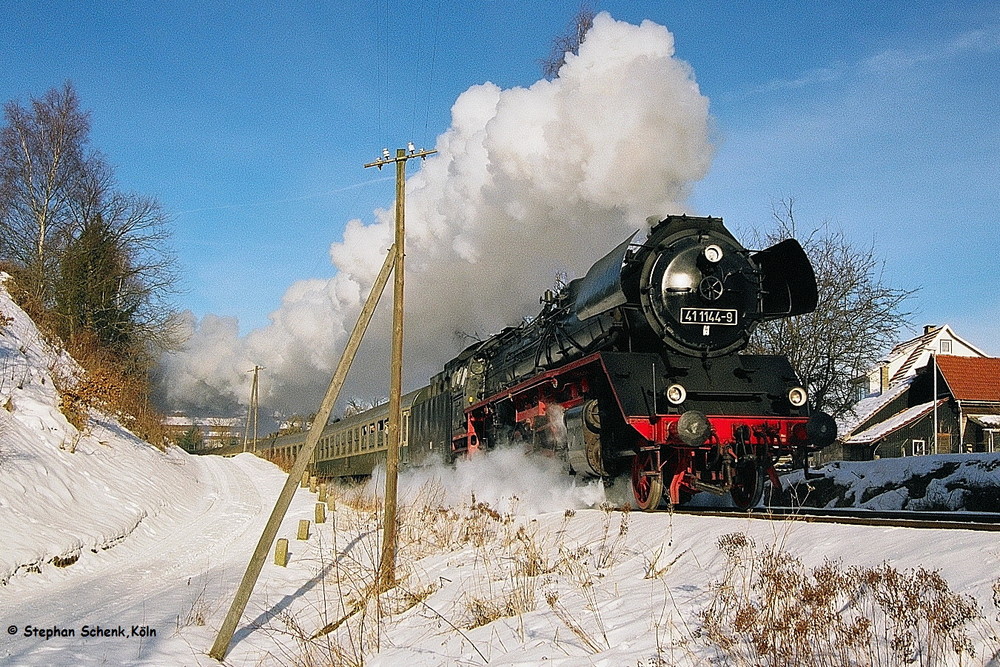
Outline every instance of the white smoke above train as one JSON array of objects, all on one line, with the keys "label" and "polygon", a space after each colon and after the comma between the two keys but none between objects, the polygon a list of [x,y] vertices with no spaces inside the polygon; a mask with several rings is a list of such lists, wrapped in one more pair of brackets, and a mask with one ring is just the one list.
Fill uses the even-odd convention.
[{"label": "white smoke above train", "polygon": [[[490,83],[470,87],[453,104],[451,126],[436,139],[436,155],[410,165],[406,199],[406,386],[419,387],[467,342],[463,335],[485,336],[538,311],[538,294],[552,286],[557,272],[578,276],[650,217],[684,212],[691,185],[705,176],[713,156],[708,99],[700,93],[691,66],[675,57],[673,37],[665,27],[646,21],[636,27],[601,13],[575,56],[570,55],[555,80],[540,80],[527,88],[502,89]],[[268,409],[303,413],[315,409],[392,240],[393,205],[389,202],[368,222],[349,220],[342,237],[329,248],[335,277],[300,281],[290,286],[266,326],[240,336],[236,320],[209,315],[199,320],[189,313],[184,322],[189,339],[184,349],[162,358],[160,390],[168,407],[221,411],[248,400],[250,367],[265,366],[260,400]],[[389,288],[353,369],[343,397],[371,398],[388,394]]]}]

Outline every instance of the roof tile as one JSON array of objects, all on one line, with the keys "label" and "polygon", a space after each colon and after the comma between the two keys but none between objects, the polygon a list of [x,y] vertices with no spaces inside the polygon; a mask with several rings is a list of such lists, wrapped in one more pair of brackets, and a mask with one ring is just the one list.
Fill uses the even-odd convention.
[{"label": "roof tile", "polygon": [[989,357],[985,358],[937,355],[936,360],[942,374],[949,386],[954,397],[958,400],[985,401],[1000,401],[1000,358]]}]

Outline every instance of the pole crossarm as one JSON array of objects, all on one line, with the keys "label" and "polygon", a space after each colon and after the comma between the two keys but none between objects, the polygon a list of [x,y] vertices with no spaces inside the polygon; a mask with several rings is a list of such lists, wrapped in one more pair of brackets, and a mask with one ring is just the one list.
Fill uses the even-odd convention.
[{"label": "pole crossarm", "polygon": [[364,165],[364,168],[377,167],[380,171],[383,166],[398,162],[404,162],[412,158],[417,158],[426,159],[427,156],[437,153],[435,149],[428,150],[422,149],[418,150],[408,149],[409,150],[398,149],[396,156],[390,156],[386,150],[384,157],[380,159]]},{"label": "pole crossarm", "polygon": [[311,460],[365,332],[397,259],[397,249],[394,245],[389,251],[360,315],[302,447],[297,456],[255,550],[227,615],[220,629],[209,655],[221,662],[224,658],[233,635],[245,609],[268,554],[303,474]]}]

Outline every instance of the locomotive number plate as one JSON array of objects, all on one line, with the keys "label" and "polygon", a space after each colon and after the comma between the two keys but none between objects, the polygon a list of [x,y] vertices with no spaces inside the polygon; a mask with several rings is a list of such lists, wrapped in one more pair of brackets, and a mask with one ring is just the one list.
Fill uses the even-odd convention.
[{"label": "locomotive number plate", "polygon": [[738,322],[738,311],[734,309],[694,308],[681,308],[681,314],[680,321],[684,324],[709,325],[737,326]]}]

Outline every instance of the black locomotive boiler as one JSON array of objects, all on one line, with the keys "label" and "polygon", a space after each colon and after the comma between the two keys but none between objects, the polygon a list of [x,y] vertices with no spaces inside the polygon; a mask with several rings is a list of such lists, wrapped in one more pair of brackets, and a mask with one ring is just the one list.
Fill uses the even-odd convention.
[{"label": "black locomotive boiler", "polygon": [[[572,474],[608,479],[628,474],[639,508],[655,509],[664,498],[675,505],[702,491],[731,496],[735,505],[744,509],[759,502],[767,476],[776,487],[780,486],[773,464],[784,455],[799,461],[835,440],[836,428],[828,414],[810,411],[807,393],[785,357],[740,354],[759,322],[810,312],[817,304],[816,281],[802,246],[790,239],[758,252],[745,249],[716,217],[669,216],[653,225],[645,241],[633,242],[638,231],[593,265],[586,275],[544,295],[539,315],[466,348],[423,388],[407,396],[402,422],[402,462],[414,464],[440,457],[451,459],[509,443],[563,458]],[[328,427],[313,466],[318,475],[353,476],[369,471],[384,454],[386,405]]]},{"label": "black locomotive boiler", "polygon": [[744,249],[718,218],[674,216],[655,223],[643,243],[633,243],[633,235],[596,263],[585,276],[543,297],[543,309],[536,318],[473,345],[446,366],[438,385],[451,387],[451,453],[456,456],[510,441],[561,455],[575,474],[604,478],[630,473],[636,502],[643,510],[657,507],[665,493],[671,503],[682,503],[697,491],[730,494],[737,507],[747,507],[759,502],[766,474],[778,485],[773,463],[784,454],[804,461],[807,454],[831,443],[835,437],[834,421],[823,413],[810,414],[807,394],[785,356],[740,355],[758,322],[810,312],[818,301],[814,274],[805,253],[794,239],[756,253]]}]

